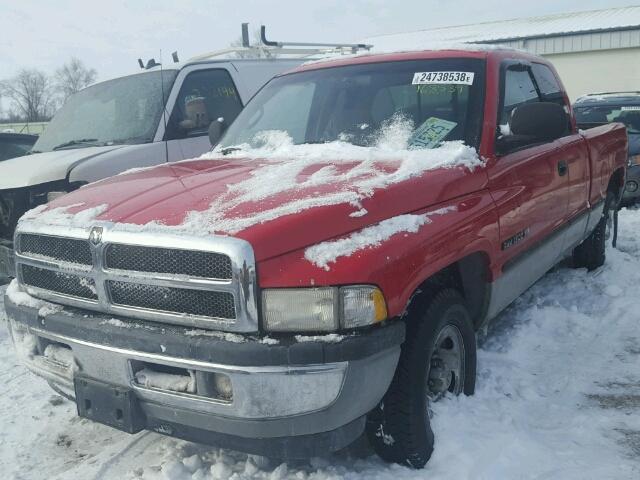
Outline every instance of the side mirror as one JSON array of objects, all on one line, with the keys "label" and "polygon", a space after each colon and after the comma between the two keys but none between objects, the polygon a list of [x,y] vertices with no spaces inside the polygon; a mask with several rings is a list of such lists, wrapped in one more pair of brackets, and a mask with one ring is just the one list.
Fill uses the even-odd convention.
[{"label": "side mirror", "polygon": [[227,127],[226,122],[225,124],[224,118],[220,117],[209,124],[208,134],[211,145],[215,146],[221,138]]},{"label": "side mirror", "polygon": [[566,134],[569,120],[567,114],[561,105],[550,102],[537,102],[518,106],[512,112],[509,121],[509,134],[498,137],[496,141],[496,150],[498,154],[505,154],[524,147],[545,142],[550,142]]},{"label": "side mirror", "polygon": [[568,118],[567,114],[562,106],[558,104],[550,102],[537,102],[521,105],[513,110],[509,122],[510,131],[513,135],[531,137],[537,141],[552,141],[563,136],[567,132]]}]

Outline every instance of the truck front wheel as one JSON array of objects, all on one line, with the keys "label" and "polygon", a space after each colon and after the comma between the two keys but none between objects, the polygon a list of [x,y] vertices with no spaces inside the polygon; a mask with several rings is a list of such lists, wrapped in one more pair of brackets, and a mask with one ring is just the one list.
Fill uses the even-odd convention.
[{"label": "truck front wheel", "polygon": [[407,335],[393,381],[381,404],[369,414],[367,425],[367,435],[377,454],[386,461],[403,464],[418,469],[423,467],[431,456],[434,446],[434,435],[430,425],[430,404],[437,401],[447,394],[458,395],[462,393],[469,395],[474,392],[476,371],[476,341],[472,322],[463,297],[454,289],[444,289],[430,296],[430,300],[413,310],[407,317]]}]

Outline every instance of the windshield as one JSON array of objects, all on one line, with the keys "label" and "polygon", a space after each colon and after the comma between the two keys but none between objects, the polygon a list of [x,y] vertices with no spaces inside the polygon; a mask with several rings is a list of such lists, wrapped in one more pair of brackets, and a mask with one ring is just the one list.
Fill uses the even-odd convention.
[{"label": "windshield", "polygon": [[577,123],[586,126],[591,125],[595,126],[615,122],[622,122],[627,128],[628,133],[633,134],[640,134],[640,105],[604,105],[602,106],[583,106],[575,107],[575,111]]},{"label": "windshield", "polygon": [[[45,152],[60,148],[74,148],[97,145],[128,144],[151,142],[156,132],[163,108],[163,90],[166,99],[177,74],[177,70],[164,70],[138,74],[103,82],[89,87],[72,96],[50,122],[33,147],[33,152]],[[160,84],[164,79],[164,87]]]},{"label": "windshield", "polygon": [[475,59],[442,59],[431,60],[388,62],[329,68],[291,74],[275,78],[252,99],[230,127],[218,146],[223,149],[246,148],[259,148],[271,131],[284,132],[296,144],[342,141],[361,146],[373,146],[382,128],[399,118],[409,122],[413,133],[409,141],[409,148],[432,148],[444,141],[459,140],[477,149],[481,130],[484,83],[484,61]]}]

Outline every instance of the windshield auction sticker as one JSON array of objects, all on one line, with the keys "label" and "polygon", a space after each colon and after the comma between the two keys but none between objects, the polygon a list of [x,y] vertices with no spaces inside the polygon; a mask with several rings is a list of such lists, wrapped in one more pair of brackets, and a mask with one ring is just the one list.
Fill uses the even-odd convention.
[{"label": "windshield auction sticker", "polygon": [[409,140],[409,146],[412,148],[436,148],[444,138],[456,127],[457,123],[441,119],[434,117],[430,117],[413,133]]},{"label": "windshield auction sticker", "polygon": [[465,72],[443,71],[436,71],[432,72],[415,72],[413,78],[412,83],[413,85],[432,84],[457,84],[472,85],[474,80],[474,72]]}]

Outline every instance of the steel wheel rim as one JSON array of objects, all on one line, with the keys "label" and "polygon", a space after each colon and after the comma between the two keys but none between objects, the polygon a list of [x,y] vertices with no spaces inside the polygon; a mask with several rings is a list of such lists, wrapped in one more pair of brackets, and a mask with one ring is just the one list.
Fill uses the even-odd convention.
[{"label": "steel wheel rim", "polygon": [[462,393],[464,389],[465,369],[465,356],[466,356],[462,334],[456,326],[448,324],[441,329],[434,344],[434,348],[429,363],[429,369],[427,373],[427,397],[432,401],[436,401],[448,393],[458,395]]}]

